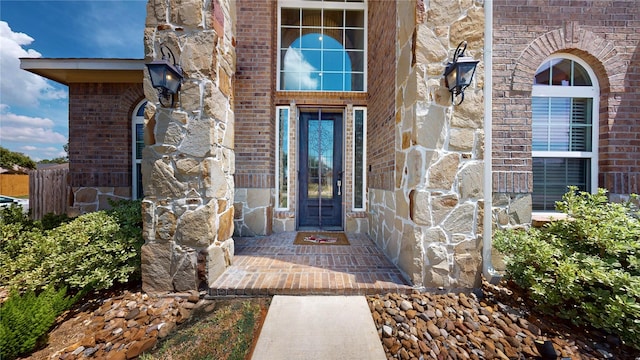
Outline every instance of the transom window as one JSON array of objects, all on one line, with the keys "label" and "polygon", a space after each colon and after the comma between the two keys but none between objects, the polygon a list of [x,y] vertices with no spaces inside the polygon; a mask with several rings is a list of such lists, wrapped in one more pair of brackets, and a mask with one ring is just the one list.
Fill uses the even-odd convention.
[{"label": "transom window", "polygon": [[594,192],[597,187],[597,107],[599,92],[593,72],[579,58],[566,54],[549,58],[539,67],[535,75],[532,91],[532,121],[533,195],[533,211],[555,211],[555,201],[561,200],[569,185],[576,185],[580,190]]},{"label": "transom window", "polygon": [[348,1],[280,0],[278,18],[280,33],[278,39],[279,56],[278,61],[278,89],[296,91],[366,91],[366,10],[364,0]]}]

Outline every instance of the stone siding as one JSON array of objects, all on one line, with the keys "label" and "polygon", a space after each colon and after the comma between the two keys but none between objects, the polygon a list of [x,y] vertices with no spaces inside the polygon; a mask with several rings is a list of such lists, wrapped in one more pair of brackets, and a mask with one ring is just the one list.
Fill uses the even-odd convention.
[{"label": "stone siding", "polygon": [[[585,61],[594,71],[600,86],[599,141],[599,175],[598,186],[608,189],[614,199],[623,198],[630,193],[640,193],[640,139],[640,99],[637,95],[640,91],[640,17],[637,2],[605,0],[595,3],[570,0],[536,2],[525,6],[522,1],[496,0],[494,4],[494,42],[493,57],[494,61],[493,116],[493,177],[494,191],[509,197],[515,197],[532,192],[531,157],[531,88],[535,71],[549,55],[556,53],[569,53]],[[507,220],[501,219],[498,223],[502,224]]]},{"label": "stone siding", "polygon": [[[234,236],[256,236],[271,235],[274,221],[273,217],[274,197],[275,189],[255,188],[236,188],[235,194],[234,205],[235,209],[234,214]],[[283,224],[281,231],[286,231],[287,226]]]},{"label": "stone siding", "polygon": [[124,187],[71,187],[72,194],[71,205],[66,212],[70,216],[76,216],[82,214],[112,208],[108,201],[113,201],[131,199],[131,187],[128,186]]},{"label": "stone siding", "polygon": [[395,54],[395,113],[393,117],[395,166],[394,190],[369,189],[370,234],[387,255],[405,274],[415,286],[426,289],[444,288],[449,290],[474,288],[480,285],[482,222],[484,209],[483,178],[483,62],[479,64],[473,85],[465,92],[465,101],[456,107],[451,104],[450,94],[444,86],[443,72],[459,42],[467,40],[468,44],[466,55],[482,60],[483,48],[484,9],[482,1],[468,2],[431,1],[427,2],[397,1],[396,5]]},{"label": "stone siding", "polygon": [[224,0],[150,0],[148,4],[145,37],[145,53],[147,62],[161,57],[160,46],[170,48],[185,73],[176,108],[168,108],[159,104],[156,90],[152,88],[146,71],[144,82],[145,95],[149,101],[145,110],[145,147],[143,151],[142,172],[145,197],[143,201],[143,225],[142,270],[143,290],[152,293],[159,292],[196,290],[202,285],[209,286],[232,262],[234,250],[233,233],[234,208],[233,204],[234,186],[233,175],[235,171],[233,94],[231,81],[235,71],[235,8],[233,2]]}]

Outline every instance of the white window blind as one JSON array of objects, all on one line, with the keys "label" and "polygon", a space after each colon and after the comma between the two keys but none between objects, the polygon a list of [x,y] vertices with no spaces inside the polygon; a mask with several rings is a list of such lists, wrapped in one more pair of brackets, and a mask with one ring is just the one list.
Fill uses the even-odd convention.
[{"label": "white window blind", "polygon": [[573,185],[584,191],[595,191],[597,187],[597,145],[597,117],[596,100],[599,96],[594,74],[574,56],[565,54],[547,61],[536,71],[532,93],[532,153],[533,191],[532,198],[534,211],[555,211],[555,201],[560,201],[569,186]]}]

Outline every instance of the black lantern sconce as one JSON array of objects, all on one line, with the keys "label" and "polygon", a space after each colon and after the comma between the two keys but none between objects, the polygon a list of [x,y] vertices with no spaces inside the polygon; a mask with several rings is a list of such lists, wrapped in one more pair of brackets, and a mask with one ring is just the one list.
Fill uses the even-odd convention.
[{"label": "black lantern sconce", "polygon": [[[464,90],[471,84],[477,65],[479,61],[475,60],[471,57],[467,57],[463,54],[467,46],[467,42],[463,40],[457,47],[454,53],[452,61],[447,64],[444,75],[445,77],[445,85],[451,93],[451,100],[454,105],[460,105],[464,100]],[[456,104],[454,98],[459,95],[461,100]]]},{"label": "black lantern sconce", "polygon": [[[175,57],[171,50],[165,46],[161,46],[160,49],[162,56],[162,60],[155,60],[150,63],[146,64],[153,87],[157,89],[159,97],[160,104],[166,107],[174,107],[174,96],[179,91],[183,77],[183,73],[181,67],[177,65]],[[171,101],[169,105],[164,102],[170,99]]]}]

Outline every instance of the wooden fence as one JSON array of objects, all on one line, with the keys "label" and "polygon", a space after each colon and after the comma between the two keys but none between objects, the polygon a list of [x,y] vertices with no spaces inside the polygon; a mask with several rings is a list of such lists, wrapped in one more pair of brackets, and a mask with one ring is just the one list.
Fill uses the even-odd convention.
[{"label": "wooden fence", "polygon": [[34,170],[29,173],[29,195],[31,214],[32,219],[41,219],[45,214],[50,213],[61,214],[66,213],[68,202],[70,189],[68,183],[68,175],[69,171],[68,167],[57,167],[50,169]]},{"label": "wooden fence", "polygon": [[8,196],[17,197],[21,197],[29,195],[29,175],[25,174],[8,174],[4,173],[0,175],[0,194]]}]

